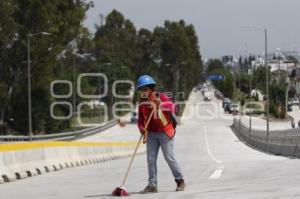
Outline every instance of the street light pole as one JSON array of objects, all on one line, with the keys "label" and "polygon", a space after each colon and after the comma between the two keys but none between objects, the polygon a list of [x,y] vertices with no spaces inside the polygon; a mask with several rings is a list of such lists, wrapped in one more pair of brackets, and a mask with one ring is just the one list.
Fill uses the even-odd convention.
[{"label": "street light pole", "polygon": [[29,136],[29,140],[32,141],[33,134],[32,131],[32,110],[31,93],[31,64],[30,47],[30,38],[34,36],[41,35],[51,35],[51,33],[45,32],[41,32],[37,33],[32,33],[34,34],[28,33],[27,36],[27,70],[27,74],[28,80],[27,78],[28,90],[28,116]]},{"label": "street light pole", "polygon": [[172,75],[174,82],[175,80],[174,84],[173,91],[173,100],[174,102],[177,101],[177,97],[180,83],[180,73],[181,73],[180,69],[180,65],[184,65],[188,64],[184,61],[182,61],[182,62],[178,64],[172,64],[168,63],[164,64],[167,66],[171,66],[171,69],[170,69],[173,75],[173,77]]},{"label": "street light pole", "polygon": [[[101,111],[100,105],[101,103],[101,98],[99,97],[98,101],[99,99],[99,124],[101,121],[101,114],[102,116]],[[99,95],[101,95],[101,81],[100,77],[98,83]],[[99,63],[98,70],[99,75],[101,72],[101,67]]]},{"label": "street light pole", "polygon": [[91,55],[89,53],[81,54],[77,53],[78,49],[77,47],[77,43],[76,42],[76,47],[74,48],[72,53],[73,57],[73,123],[73,134],[75,139],[76,137],[76,114],[78,114],[77,110],[76,101],[76,81],[77,77],[76,72],[77,74],[76,67],[77,69],[76,62],[76,57],[78,57],[85,60],[86,59],[88,58],[86,57]]},{"label": "street light pole", "polygon": [[31,99],[31,70],[30,53],[30,40],[31,34],[28,34],[27,37],[27,44],[28,50],[27,55],[28,61],[27,59],[28,66],[27,70],[28,81],[27,79],[28,87],[28,111],[29,133],[29,139],[31,142],[33,134],[32,133],[32,116]]},{"label": "street light pole", "polygon": [[76,128],[75,124],[76,108],[76,55],[73,55],[73,134],[75,139],[76,137]]},{"label": "street light pole", "polygon": [[179,82],[179,77],[180,69],[178,64],[173,65],[175,66],[175,74],[174,72],[175,80],[175,87],[174,91],[175,89],[174,96],[174,101],[175,103],[178,99],[177,100],[178,96],[178,92]]},{"label": "street light pole", "polygon": [[[238,70],[240,71],[238,71],[239,75],[239,100],[241,103],[241,62],[238,66]],[[239,129],[241,126],[241,112],[239,115]]]},{"label": "street light pole", "polygon": [[249,77],[250,75],[250,108],[249,123],[249,135],[251,134],[252,124],[252,106],[251,108],[252,102],[251,104],[252,100],[252,66],[250,72],[250,73]]},{"label": "street light pole", "polygon": [[267,111],[266,109],[267,117],[267,138],[269,135],[269,75],[268,60],[268,56],[267,52],[268,54],[267,47],[268,49],[267,36],[267,30],[265,27],[264,31],[265,35],[265,60],[266,76],[266,85],[267,89],[266,87],[267,97],[266,107]]},{"label": "street light pole", "polygon": [[[101,100],[103,99],[99,98],[99,124],[101,121],[102,114],[101,110],[100,105],[102,102]],[[101,95],[101,78],[99,78],[98,86],[99,88],[98,87],[99,91],[99,95]],[[99,63],[98,70],[99,75],[101,72],[101,66]],[[112,63],[107,63],[104,65],[110,64]]]},{"label": "street light pole", "polygon": [[268,53],[267,49],[268,47],[267,28],[264,28],[264,29],[253,26],[249,26],[245,27],[248,28],[264,32],[265,38],[265,60],[266,78],[266,110],[266,122],[267,134],[267,138],[269,135],[269,75],[268,58]]},{"label": "street light pole", "polygon": [[101,25],[100,23],[101,27],[104,25],[104,20],[105,16],[102,14],[99,15],[99,16],[101,20]]},{"label": "street light pole", "polygon": [[281,74],[280,75],[281,71],[281,59],[279,55],[279,61],[278,74],[278,84],[280,84]]},{"label": "street light pole", "polygon": [[286,114],[288,111],[288,93],[290,84],[289,83],[288,75],[287,73],[286,82],[286,89],[285,98],[285,102]]}]

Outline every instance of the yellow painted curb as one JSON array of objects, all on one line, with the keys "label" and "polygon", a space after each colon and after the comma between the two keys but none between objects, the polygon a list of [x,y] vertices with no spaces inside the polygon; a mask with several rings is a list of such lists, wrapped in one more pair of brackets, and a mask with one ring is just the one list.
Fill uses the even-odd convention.
[{"label": "yellow painted curb", "polygon": [[96,147],[115,146],[123,146],[132,147],[134,146],[138,143],[134,141],[125,141],[105,142],[106,141],[101,142],[97,142],[69,141],[47,141],[45,142],[28,142],[16,143],[4,144],[0,144],[0,152],[15,151],[25,150],[41,148],[58,147]]}]

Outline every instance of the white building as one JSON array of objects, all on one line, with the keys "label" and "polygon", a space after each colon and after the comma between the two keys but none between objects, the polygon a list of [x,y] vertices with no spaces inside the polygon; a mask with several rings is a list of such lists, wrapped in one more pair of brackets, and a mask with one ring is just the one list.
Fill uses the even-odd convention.
[{"label": "white building", "polygon": [[[273,72],[278,70],[282,70],[290,72],[293,69],[295,69],[295,65],[294,63],[290,61],[280,60],[269,60],[268,63],[269,66],[272,73]],[[259,58],[255,60],[251,63],[253,69],[255,69],[262,66],[265,66],[265,60],[263,58]]]},{"label": "white building", "polygon": [[290,61],[280,60],[270,60],[268,64],[270,66],[271,72],[279,70],[282,70],[290,72],[293,69],[295,69],[295,65],[294,63]]}]

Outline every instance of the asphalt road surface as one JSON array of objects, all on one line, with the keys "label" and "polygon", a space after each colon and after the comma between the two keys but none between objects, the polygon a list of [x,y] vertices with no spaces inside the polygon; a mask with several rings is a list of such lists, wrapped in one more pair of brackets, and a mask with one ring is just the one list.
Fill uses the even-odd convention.
[{"label": "asphalt road surface", "polygon": [[[198,114],[194,114],[188,119],[184,119],[182,125],[178,127],[176,138],[176,154],[178,161],[182,168],[187,185],[185,192],[175,192],[175,183],[170,171],[160,151],[158,163],[158,185],[159,193],[143,195],[137,193],[147,185],[147,172],[146,155],[141,155],[136,158],[125,188],[132,194],[129,198],[181,198],[185,199],[212,198],[300,198],[300,160],[265,154],[254,150],[239,141],[229,127],[232,123],[232,116],[210,118],[214,106],[209,104],[199,105],[202,100],[200,92],[194,92],[191,97],[185,115],[189,115],[191,111]],[[98,164],[67,169],[52,173],[0,185],[0,199],[77,199],[88,198],[92,199],[105,198],[112,198],[111,193],[121,182],[130,159],[126,158]],[[132,126],[126,127],[121,131],[129,131],[125,128],[129,128],[131,133],[138,133]],[[116,128],[107,130],[113,132]],[[116,132],[113,137],[119,137]],[[106,139],[110,139],[106,132]]]}]

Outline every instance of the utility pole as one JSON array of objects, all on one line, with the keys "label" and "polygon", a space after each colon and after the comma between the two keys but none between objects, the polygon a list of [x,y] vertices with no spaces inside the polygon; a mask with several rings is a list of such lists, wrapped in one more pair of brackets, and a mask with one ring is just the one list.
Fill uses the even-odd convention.
[{"label": "utility pole", "polygon": [[268,54],[267,47],[268,43],[267,42],[267,30],[266,28],[264,29],[265,35],[265,60],[266,76],[266,82],[267,98],[266,108],[267,110],[266,109],[267,117],[267,138],[269,135],[269,73],[268,60],[268,56],[267,52]]},{"label": "utility pole", "polygon": [[103,14],[101,14],[99,15],[101,20],[101,25],[100,23],[101,27],[104,25],[104,18],[105,18]]},{"label": "utility pole", "polygon": [[285,95],[286,94],[285,98],[285,102],[286,114],[288,110],[288,96],[289,86],[290,86],[288,73],[288,69],[287,67],[286,78],[286,91]]},{"label": "utility pole", "polygon": [[249,123],[249,135],[251,134],[252,122],[252,66],[250,72],[249,78],[250,76],[250,108]]},{"label": "utility pole", "polygon": [[76,137],[76,124],[75,120],[76,116],[76,56],[74,53],[73,58],[73,133],[75,139]]},{"label": "utility pole", "polygon": [[266,124],[267,134],[266,132],[267,138],[269,135],[269,75],[268,58],[268,54],[267,47],[268,49],[267,34],[267,28],[262,29],[262,28],[257,27],[253,26],[248,26],[245,28],[248,28],[256,30],[263,32],[264,32],[265,38],[265,61],[266,79],[266,111]]},{"label": "utility pole", "polygon": [[[239,73],[238,71],[239,75],[239,100],[242,107],[241,98],[241,66],[243,62],[243,60],[241,57],[241,62],[239,62],[238,67]],[[239,126],[241,126],[241,112],[239,115]]]},{"label": "utility pole", "polygon": [[175,65],[175,72],[174,70],[175,74],[174,72],[175,80],[175,86],[174,84],[175,88],[174,97],[174,101],[175,103],[178,99],[177,100],[178,96],[178,92],[179,82],[180,72],[180,68],[179,64],[175,64],[174,67]]},{"label": "utility pole", "polygon": [[280,84],[280,58],[278,56],[278,62],[279,60],[278,65],[278,84]]},{"label": "utility pole", "polygon": [[32,110],[31,93],[31,64],[30,47],[30,38],[31,38],[38,35],[51,35],[51,33],[45,32],[39,32],[37,33],[28,33],[27,36],[27,74],[28,78],[27,82],[28,86],[28,113],[29,131],[29,140],[32,141],[33,134],[32,131]]},{"label": "utility pole", "polygon": [[29,136],[30,142],[32,139],[32,135],[33,137],[32,130],[32,115],[31,98],[31,73],[30,56],[30,40],[31,34],[28,34],[27,37],[27,42],[28,50],[27,55],[28,61],[27,59],[28,65],[27,71],[28,81],[27,79],[28,87],[28,112],[29,128]]}]

